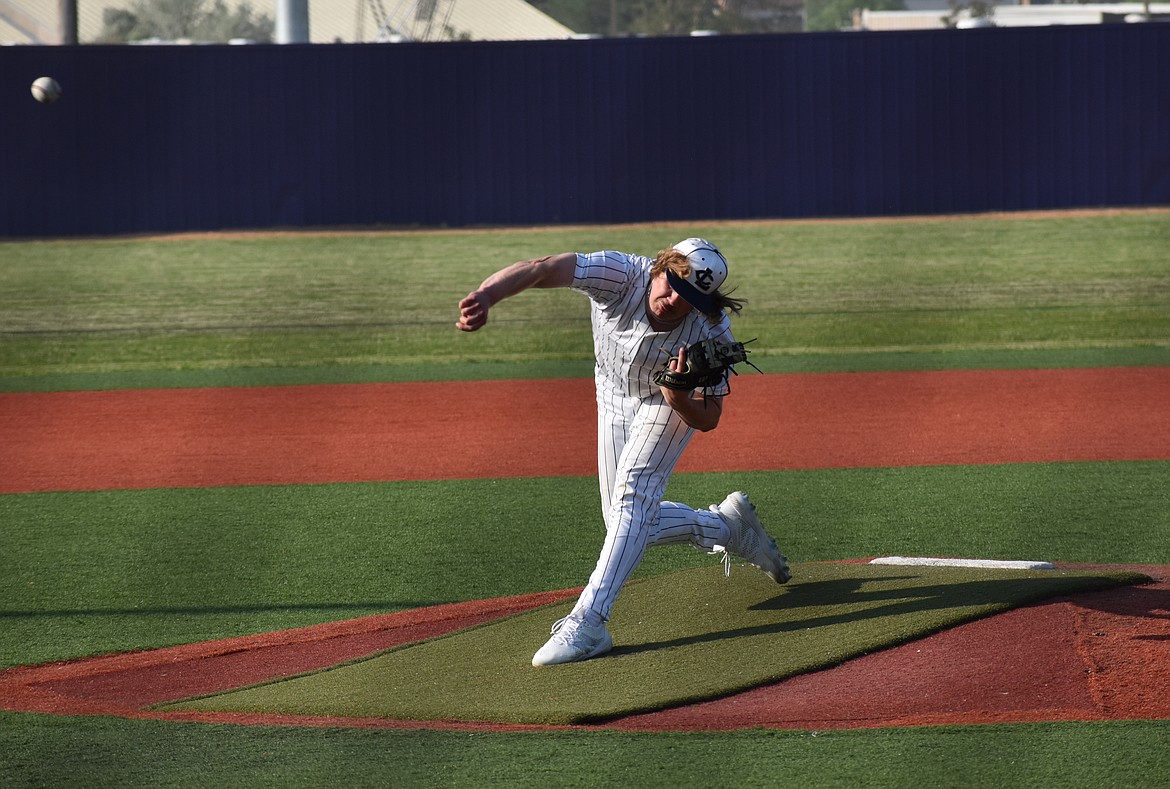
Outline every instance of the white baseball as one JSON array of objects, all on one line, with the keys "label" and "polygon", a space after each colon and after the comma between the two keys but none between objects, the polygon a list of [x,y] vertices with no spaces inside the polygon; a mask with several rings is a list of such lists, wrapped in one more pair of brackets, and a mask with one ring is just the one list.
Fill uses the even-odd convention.
[{"label": "white baseball", "polygon": [[45,104],[51,104],[60,98],[62,92],[61,87],[57,81],[51,77],[44,76],[37,79],[33,82],[30,89],[33,96],[38,102]]}]

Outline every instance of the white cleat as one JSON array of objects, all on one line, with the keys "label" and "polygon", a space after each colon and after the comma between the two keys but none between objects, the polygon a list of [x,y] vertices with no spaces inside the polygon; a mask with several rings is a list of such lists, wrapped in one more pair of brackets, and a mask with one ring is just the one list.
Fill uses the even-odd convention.
[{"label": "white cleat", "polygon": [[604,654],[612,649],[612,639],[604,623],[592,627],[582,619],[571,615],[558,620],[552,627],[552,636],[541,649],[536,652],[532,660],[533,666],[547,666],[584,660]]},{"label": "white cleat", "polygon": [[721,515],[729,527],[730,535],[724,552],[734,553],[761,570],[778,584],[785,584],[791,577],[786,557],[780,553],[774,541],[768,534],[756,515],[754,506],[743,492],[736,491],[731,494],[720,504],[710,508]]}]

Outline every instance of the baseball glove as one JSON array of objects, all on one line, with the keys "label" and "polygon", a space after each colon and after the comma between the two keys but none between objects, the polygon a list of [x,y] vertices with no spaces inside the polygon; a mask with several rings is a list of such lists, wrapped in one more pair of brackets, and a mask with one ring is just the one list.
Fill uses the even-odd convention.
[{"label": "baseball glove", "polygon": [[746,359],[748,352],[742,343],[726,343],[708,339],[693,344],[686,349],[686,370],[678,371],[670,369],[670,364],[677,361],[677,357],[671,357],[663,367],[654,373],[653,380],[657,385],[677,390],[689,390],[714,387],[720,384],[726,379],[729,372],[734,373],[733,365],[741,362],[752,363]]}]

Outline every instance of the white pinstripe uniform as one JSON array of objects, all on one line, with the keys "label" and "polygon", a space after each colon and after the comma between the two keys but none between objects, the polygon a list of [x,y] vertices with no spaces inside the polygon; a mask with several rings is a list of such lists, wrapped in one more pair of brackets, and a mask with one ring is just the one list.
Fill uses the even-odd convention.
[{"label": "white pinstripe uniform", "polygon": [[[705,552],[727,542],[728,527],[715,511],[695,510],[680,503],[662,501],[669,477],[694,432],[669,406],[651,375],[665,363],[664,348],[674,352],[709,337],[732,343],[730,323],[725,314],[715,323],[695,309],[679,325],[668,332],[657,332],[650,326],[646,307],[653,259],[619,252],[607,251],[578,255],[572,288],[590,297],[596,363],[595,376],[598,411],[598,459],[600,491],[607,535],[595,568],[573,611],[578,614],[589,612],[606,620],[621,588],[639,564],[646,549],[656,545],[688,542]],[[711,395],[725,395],[729,389],[726,382],[707,391]]]}]

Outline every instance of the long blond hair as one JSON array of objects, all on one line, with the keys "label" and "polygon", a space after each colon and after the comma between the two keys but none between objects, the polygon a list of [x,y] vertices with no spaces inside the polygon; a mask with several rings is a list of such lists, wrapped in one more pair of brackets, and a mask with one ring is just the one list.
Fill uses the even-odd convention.
[{"label": "long blond hair", "polygon": [[[681,279],[685,279],[690,276],[692,269],[689,259],[681,252],[673,248],[669,248],[661,251],[657,256],[651,270],[651,276],[657,276],[668,270]],[[716,321],[727,311],[737,314],[742,310],[747,300],[734,298],[717,290],[711,294],[712,308],[710,312],[706,313],[709,319]]]}]

